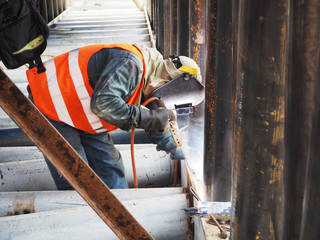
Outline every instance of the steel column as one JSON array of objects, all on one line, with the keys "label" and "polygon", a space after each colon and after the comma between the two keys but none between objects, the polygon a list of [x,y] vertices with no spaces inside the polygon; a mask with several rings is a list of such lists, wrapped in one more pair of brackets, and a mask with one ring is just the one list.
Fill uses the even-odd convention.
[{"label": "steel column", "polygon": [[190,40],[189,49],[189,56],[198,63],[202,73],[206,72],[205,71],[205,59],[206,55],[205,36],[206,31],[205,26],[206,19],[205,16],[205,9],[206,11],[205,4],[206,0],[189,0],[189,8],[190,6],[189,15],[190,26],[189,35],[189,42]]},{"label": "steel column", "polygon": [[216,80],[215,76],[216,66],[215,60],[216,58],[216,26],[217,22],[216,18],[217,14],[217,0],[208,0],[206,8],[207,10],[207,26],[208,26],[206,34],[207,34],[206,39],[207,38],[206,46],[208,50],[206,57],[206,68],[207,70],[205,74],[205,120],[204,127],[205,131],[204,142],[204,183],[206,187],[206,197],[209,201],[213,199],[214,190],[213,187],[213,180],[214,182],[212,171],[213,167],[214,153],[213,145],[214,137],[214,122],[215,120],[214,107]]},{"label": "steel column", "polygon": [[171,24],[170,3],[173,0],[163,0],[163,15],[162,13],[163,21],[163,30],[164,34],[163,43],[163,49],[161,53],[163,54],[164,58],[168,58],[171,54],[170,49],[170,44],[171,26],[170,22]]},{"label": "steel column", "polygon": [[232,207],[232,225],[231,238],[235,240],[252,239],[281,239],[283,228],[283,176],[284,154],[284,126],[285,104],[285,89],[287,77],[288,29],[288,6],[286,0],[267,1],[261,0],[240,0],[237,16],[239,20],[237,34],[236,71],[234,75],[236,84],[235,89],[235,101],[234,105],[235,111],[235,128],[234,133],[235,143],[233,154],[235,158],[235,186]]},{"label": "steel column", "polygon": [[189,5],[189,1],[183,0],[177,0],[177,5],[178,3],[177,10],[177,43],[178,55],[190,56],[189,55]]},{"label": "steel column", "polygon": [[[298,229],[301,230],[299,239],[302,240],[306,239],[311,240],[316,240],[320,239],[320,203],[320,188],[319,190],[320,182],[320,173],[319,175],[320,167],[320,147],[319,149],[320,141],[320,99],[319,94],[320,90],[319,79],[319,58],[316,62],[314,72],[318,71],[317,76],[317,80],[313,81],[315,88],[314,87],[316,94],[314,104],[314,109],[312,129],[311,143],[310,150],[310,157],[308,157],[307,170],[307,178],[304,190],[305,191],[304,198],[301,225],[302,227]],[[317,32],[318,28],[313,32]],[[315,52],[319,52],[319,50]]]},{"label": "steel column", "polygon": [[[158,40],[158,20],[159,22],[158,15],[158,10],[157,3],[158,5],[158,0],[152,0],[153,10],[153,28],[156,39],[157,42]],[[157,43],[156,44],[157,46]]]},{"label": "steel column", "polygon": [[54,0],[53,3],[54,14],[54,18],[58,16],[59,14],[59,5],[58,7],[59,3],[59,0]]},{"label": "steel column", "polygon": [[162,55],[164,51],[164,10],[163,1],[159,0],[157,0],[157,6],[156,4],[157,10],[157,27],[156,31],[157,35],[157,40],[156,45],[158,50]]},{"label": "steel column", "polygon": [[63,6],[63,1],[65,0],[58,0],[58,12],[59,14],[63,12],[64,11]]},{"label": "steel column", "polygon": [[40,2],[40,11],[41,15],[48,24],[48,13],[47,0],[43,0],[38,2]]},{"label": "steel column", "polygon": [[[319,206],[311,201],[316,200],[319,195],[319,187],[316,175],[319,174],[319,158],[315,160],[319,150],[313,148],[319,148],[318,126],[312,124],[313,118],[317,114],[315,107],[320,103],[314,100],[319,100],[319,90],[318,86],[319,82],[319,34],[320,20],[319,15],[320,3],[316,0],[311,0],[305,1],[300,0],[296,1],[291,1],[292,5],[290,9],[291,15],[291,25],[290,29],[292,38],[291,43],[291,62],[289,72],[288,99],[286,121],[286,134],[285,182],[285,202],[286,208],[284,226],[284,239],[292,240],[305,239],[320,239],[319,230],[319,218],[306,219],[305,217],[319,216]],[[303,215],[305,222],[301,233],[301,219]],[[307,175],[307,162],[310,166]],[[304,181],[308,178],[307,186]],[[307,230],[311,231],[309,234]]]},{"label": "steel column", "polygon": [[53,1],[55,0],[47,0],[47,8],[48,18],[48,22],[52,21],[55,17],[54,14],[54,5]]},{"label": "steel column", "polygon": [[6,112],[16,123],[35,143],[42,152],[59,171],[96,212],[100,217],[114,232],[120,239],[153,239],[151,235],[141,226],[101,180],[76,152],[52,126],[6,75],[1,69],[0,72],[0,105]]},{"label": "steel column", "polygon": [[171,0],[170,3],[170,27],[170,55],[173,54],[177,54],[177,1],[179,0]]},{"label": "steel column", "polygon": [[224,0],[210,3],[208,14],[207,43],[208,55],[206,68],[207,70],[206,85],[207,89],[205,113],[206,114],[205,133],[205,158],[204,168],[205,184],[207,188],[207,200],[220,201],[224,202],[231,201],[231,194],[232,146],[232,70],[229,66],[232,66],[232,60],[231,25],[232,7],[231,0]]}]

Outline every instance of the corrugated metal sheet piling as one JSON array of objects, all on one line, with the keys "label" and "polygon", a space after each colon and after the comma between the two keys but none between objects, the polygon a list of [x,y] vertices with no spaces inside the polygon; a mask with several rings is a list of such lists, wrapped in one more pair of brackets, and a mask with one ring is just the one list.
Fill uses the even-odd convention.
[{"label": "corrugated metal sheet piling", "polygon": [[285,203],[284,240],[320,239],[319,218],[320,220],[319,197],[320,188],[319,175],[319,156],[317,159],[320,144],[319,133],[318,109],[319,103],[319,84],[320,80],[319,67],[319,47],[320,39],[319,35],[320,23],[320,2],[316,0],[300,1],[290,1],[290,5],[287,6],[291,14],[289,19],[290,23],[290,49],[288,66],[289,68],[288,97],[286,121],[286,139],[285,144],[286,148],[285,169]]},{"label": "corrugated metal sheet piling", "polygon": [[205,129],[204,134],[205,138],[204,145],[204,177],[207,193],[207,200],[226,202],[231,201],[231,172],[232,160],[231,156],[232,142],[232,70],[229,66],[232,66],[231,43],[231,1],[207,1],[207,32],[206,45],[207,53],[205,69],[206,96],[205,103]]},{"label": "corrugated metal sheet piling", "polygon": [[281,239],[283,227],[283,196],[284,132],[285,95],[287,72],[288,30],[288,8],[286,0],[268,1],[259,1],[244,0],[239,2],[239,6],[237,10],[238,26],[235,37],[237,41],[235,56],[236,69],[234,75],[235,84],[234,95],[234,108],[235,112],[234,121],[234,149],[233,147],[235,176],[234,180],[235,184],[233,199],[232,239]]}]

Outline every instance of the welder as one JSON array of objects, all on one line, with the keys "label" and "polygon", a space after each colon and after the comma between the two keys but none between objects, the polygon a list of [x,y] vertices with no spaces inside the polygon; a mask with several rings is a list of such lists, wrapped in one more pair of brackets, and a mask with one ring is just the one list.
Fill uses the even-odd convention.
[{"label": "welder", "polygon": [[[140,104],[149,98],[152,92],[185,72],[192,74],[197,80],[201,81],[201,74],[198,66],[190,57],[176,56],[166,59],[154,48],[150,48],[143,45],[119,44],[101,44],[82,47],[60,55],[44,63],[46,71],[38,74],[35,67],[27,71],[30,97],[37,107],[106,184],[110,188],[128,188],[123,162],[120,153],[116,148],[108,132],[112,131],[118,128],[129,131],[134,128],[140,128],[145,130],[150,141],[156,144],[157,151],[164,151],[175,159],[183,158],[183,155],[172,139],[170,131],[167,131],[170,121],[175,121],[175,114],[170,110],[163,108],[150,110]],[[51,174],[59,190],[73,189],[67,182],[46,158]]]}]

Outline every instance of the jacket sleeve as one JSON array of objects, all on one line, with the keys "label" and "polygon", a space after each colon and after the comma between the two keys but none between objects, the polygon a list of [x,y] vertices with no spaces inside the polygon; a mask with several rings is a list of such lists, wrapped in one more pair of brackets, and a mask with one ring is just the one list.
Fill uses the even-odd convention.
[{"label": "jacket sleeve", "polygon": [[143,72],[143,66],[140,60],[134,55],[128,52],[127,54],[109,59],[103,68],[102,72],[94,86],[94,90],[91,99],[91,110],[100,118],[110,124],[127,131],[137,126],[139,121],[140,109],[133,105],[126,104],[126,102],[136,89],[141,79]]}]

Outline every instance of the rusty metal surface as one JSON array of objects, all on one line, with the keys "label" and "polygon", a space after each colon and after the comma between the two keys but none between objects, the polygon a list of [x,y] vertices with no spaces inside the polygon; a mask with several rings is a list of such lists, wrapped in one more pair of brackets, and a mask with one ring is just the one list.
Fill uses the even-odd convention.
[{"label": "rusty metal surface", "polygon": [[136,220],[111,192],[109,189],[82,159],[57,132],[27,98],[21,92],[5,74],[1,69],[0,74],[0,105],[17,124],[35,143],[44,154],[60,172],[71,184],[96,212],[100,217],[112,230],[121,239],[154,239]]},{"label": "rusty metal surface", "polygon": [[200,66],[201,73],[205,73],[205,61],[207,49],[206,46],[206,15],[205,17],[206,7],[205,8],[206,0],[189,0],[190,8],[190,14],[189,18],[190,23],[189,40],[190,38],[189,54],[192,59]]},{"label": "rusty metal surface", "polygon": [[[293,1],[290,11],[291,15],[290,24],[291,38],[292,45],[289,69],[288,102],[287,106],[286,137],[286,143],[285,174],[286,178],[285,187],[285,202],[286,206],[284,226],[284,239],[320,239],[319,226],[319,158],[315,158],[319,152],[319,134],[317,122],[316,118],[318,113],[316,108],[319,102],[319,28],[320,12],[319,14],[320,3],[316,0],[304,1]],[[302,218],[304,222],[302,230],[301,226]]]},{"label": "rusty metal surface", "polygon": [[[308,158],[307,167],[307,171],[306,173],[307,177],[304,189],[305,193],[304,198],[301,223],[301,228],[299,234],[300,239],[306,239],[315,240],[320,239],[320,219],[319,215],[320,211],[320,188],[319,190],[320,182],[320,176],[319,172],[320,166],[320,150],[319,146],[320,140],[320,97],[319,93],[320,89],[319,78],[319,72],[317,79],[318,80],[314,79],[315,86],[315,90],[317,93],[314,102],[315,107],[313,116],[312,131],[310,150],[310,158]],[[319,69],[319,61],[317,66]]]},{"label": "rusty metal surface", "polygon": [[189,42],[190,44],[189,35],[189,28],[190,24],[189,19],[189,1],[187,0],[177,0],[177,49],[177,53],[178,55],[189,56]]},{"label": "rusty metal surface", "polygon": [[233,150],[234,162],[234,174],[235,188],[233,193],[231,238],[235,240],[252,239],[282,239],[283,229],[283,219],[284,201],[283,196],[284,172],[284,151],[285,95],[287,76],[288,30],[288,8],[287,1],[283,0],[271,1],[273,2],[244,0],[239,2],[236,18],[238,22],[236,36],[237,41],[235,59],[236,69],[234,75],[235,80],[234,127],[234,146]]},{"label": "rusty metal surface", "polygon": [[213,166],[214,148],[213,150],[214,126],[215,117],[214,113],[215,93],[216,81],[215,76],[216,66],[215,62],[216,56],[216,27],[217,0],[209,1],[208,0],[207,5],[208,13],[210,13],[207,17],[207,32],[206,32],[208,40],[206,44],[207,48],[211,50],[207,52],[206,61],[205,88],[205,120],[204,127],[205,131],[204,142],[204,183],[206,186],[206,190],[207,198],[210,202],[214,193],[213,186],[213,181],[214,181],[212,172]]},{"label": "rusty metal surface", "polygon": [[[232,143],[232,71],[230,68],[232,65],[231,18],[232,14],[232,0],[226,0],[222,2],[216,1],[211,1],[208,9],[210,9],[207,21],[207,49],[209,49],[206,64],[206,104],[205,115],[206,113],[205,124],[205,166],[204,171],[205,179],[205,183],[207,187],[207,199],[213,201],[218,201],[227,202],[231,201],[231,195]],[[216,6],[220,4],[219,8]]]},{"label": "rusty metal surface", "polygon": [[170,4],[170,2],[173,0],[162,0],[163,8],[163,30],[164,34],[163,45],[163,50],[162,55],[163,53],[164,58],[168,58],[172,53],[170,51],[170,46],[171,30],[172,26],[171,23]]},{"label": "rusty metal surface", "polygon": [[170,54],[177,54],[177,1],[179,0],[171,0],[170,3]]}]

